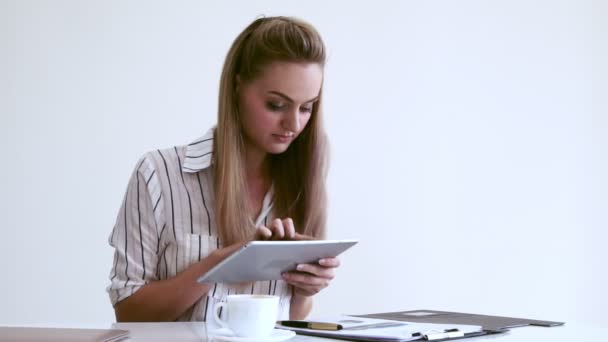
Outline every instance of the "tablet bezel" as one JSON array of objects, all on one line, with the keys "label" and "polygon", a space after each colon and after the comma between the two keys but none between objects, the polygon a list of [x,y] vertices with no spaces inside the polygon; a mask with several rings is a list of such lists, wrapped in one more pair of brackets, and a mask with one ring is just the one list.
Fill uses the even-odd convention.
[{"label": "tablet bezel", "polygon": [[[280,280],[283,272],[295,270],[295,265],[303,263],[314,263],[323,258],[336,257],[359,242],[355,240],[303,240],[301,241],[253,241],[249,242],[213,267],[207,272],[198,278],[198,283],[235,283],[270,280]],[[250,261],[252,257],[257,257],[254,263]],[[269,263],[277,263],[269,267]]]}]

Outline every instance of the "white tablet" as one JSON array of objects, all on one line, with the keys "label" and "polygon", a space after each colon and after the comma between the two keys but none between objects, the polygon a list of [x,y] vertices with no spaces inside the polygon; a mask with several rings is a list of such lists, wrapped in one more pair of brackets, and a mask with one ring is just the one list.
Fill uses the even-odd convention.
[{"label": "white tablet", "polygon": [[337,256],[358,242],[354,240],[307,240],[305,241],[252,241],[223,260],[198,279],[198,283],[214,283],[218,282],[233,283],[266,280],[275,280],[282,279],[281,274],[287,271],[294,271],[297,264],[308,263],[317,263],[319,259]]}]

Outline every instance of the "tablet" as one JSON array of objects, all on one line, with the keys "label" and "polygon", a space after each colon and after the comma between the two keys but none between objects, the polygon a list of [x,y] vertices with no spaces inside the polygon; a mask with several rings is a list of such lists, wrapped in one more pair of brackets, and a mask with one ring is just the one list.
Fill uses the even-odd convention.
[{"label": "tablet", "polygon": [[277,280],[282,279],[281,273],[295,270],[297,264],[308,263],[317,263],[319,259],[337,256],[358,242],[354,240],[308,240],[304,241],[252,241],[226,258],[208,271],[198,279],[198,283],[215,283],[219,282],[230,283],[236,283],[265,280]]}]

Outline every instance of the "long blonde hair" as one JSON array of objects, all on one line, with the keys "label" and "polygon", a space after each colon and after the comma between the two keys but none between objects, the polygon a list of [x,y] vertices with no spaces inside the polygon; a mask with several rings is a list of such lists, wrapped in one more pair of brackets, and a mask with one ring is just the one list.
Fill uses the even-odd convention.
[{"label": "long blonde hair", "polygon": [[[239,117],[236,83],[237,74],[242,82],[248,82],[258,77],[265,66],[276,61],[310,63],[317,63],[323,68],[326,56],[324,44],[318,32],[310,24],[291,17],[269,17],[256,19],[235,39],[227,55],[222,72],[219,93],[218,123],[214,138],[214,179],[218,230],[223,246],[250,239],[255,228],[248,207],[248,189],[245,181],[244,142],[243,132]],[[269,155],[271,177],[274,184],[273,215],[280,218],[291,217],[298,233],[320,238],[325,238],[326,212],[326,191],[325,184],[327,169],[327,138],[322,124],[320,92],[318,101],[313,105],[311,117],[306,127],[283,154]]]}]

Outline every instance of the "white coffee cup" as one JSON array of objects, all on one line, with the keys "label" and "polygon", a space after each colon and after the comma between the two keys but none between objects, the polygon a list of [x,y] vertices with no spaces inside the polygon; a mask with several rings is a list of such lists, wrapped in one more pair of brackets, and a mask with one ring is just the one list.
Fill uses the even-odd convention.
[{"label": "white coffee cup", "polygon": [[[225,302],[217,303],[213,310],[213,316],[216,323],[223,328],[231,330],[236,336],[245,337],[265,337],[271,333],[276,323],[278,314],[279,300],[279,296],[261,295],[228,295]],[[220,308],[222,309],[222,318],[218,317]]]}]

